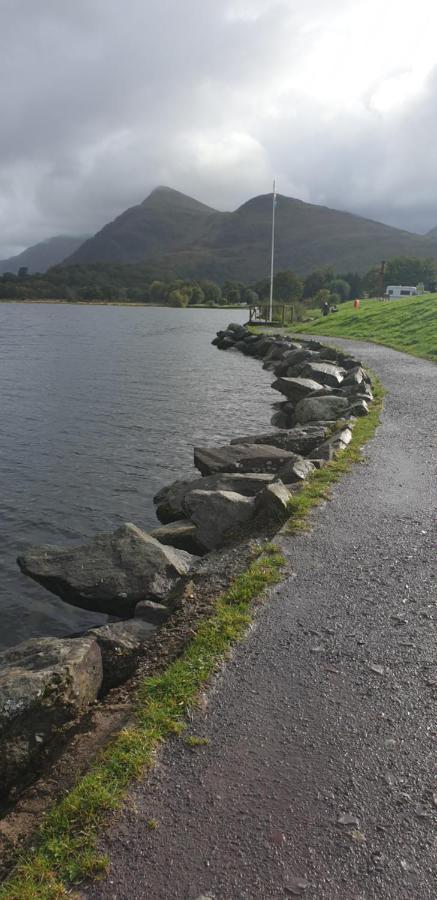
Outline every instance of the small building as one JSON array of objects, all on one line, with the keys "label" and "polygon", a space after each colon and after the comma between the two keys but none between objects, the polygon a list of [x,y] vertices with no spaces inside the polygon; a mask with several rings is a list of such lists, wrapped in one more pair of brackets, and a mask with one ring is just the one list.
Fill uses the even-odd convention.
[{"label": "small building", "polygon": [[418,296],[419,292],[416,286],[398,285],[388,285],[385,292],[385,296],[389,298],[397,298],[411,296]]}]

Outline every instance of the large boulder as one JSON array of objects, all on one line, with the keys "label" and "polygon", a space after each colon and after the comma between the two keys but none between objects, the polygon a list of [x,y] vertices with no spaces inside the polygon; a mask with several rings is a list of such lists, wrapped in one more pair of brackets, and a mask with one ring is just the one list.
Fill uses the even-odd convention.
[{"label": "large boulder", "polygon": [[[328,430],[325,426],[310,426],[307,428],[294,428],[254,435],[250,435],[236,438],[231,441],[231,445],[237,444],[241,445],[246,444],[260,444],[273,446],[304,456],[325,440]],[[286,411],[281,410],[280,413],[285,416],[287,415]]]},{"label": "large boulder", "polygon": [[30,549],[17,559],[21,571],[73,606],[102,613],[124,617],[132,615],[136,604],[143,599],[163,600],[178,578],[187,573],[194,559],[190,554],[165,546],[130,523],[125,523],[112,534],[98,535],[93,541],[75,548],[39,547]]},{"label": "large boulder", "polygon": [[308,362],[302,372],[303,376],[314,380],[324,385],[334,388],[336,388],[340,386],[346,373],[346,370],[329,362],[320,362]]},{"label": "large boulder", "polygon": [[86,636],[78,639],[43,638],[26,641],[0,654],[0,795],[6,795],[12,786],[17,786],[28,774],[33,775],[48,744],[59,733],[59,729],[76,718],[96,699],[101,689],[103,673],[101,651],[94,637]]},{"label": "large boulder", "polygon": [[208,491],[196,490],[185,496],[184,505],[186,512],[197,527],[197,539],[206,550],[211,550],[219,547],[238,534],[239,529],[253,517],[255,512],[255,499],[230,491]]},{"label": "large boulder", "polygon": [[335,420],[345,415],[349,405],[349,401],[344,397],[332,395],[326,395],[304,399],[298,403],[295,409],[295,415],[297,423],[319,422]]},{"label": "large boulder", "polygon": [[320,386],[319,382],[313,379],[299,378],[280,377],[272,384],[272,388],[278,391],[284,395],[290,400],[296,404],[301,400],[313,392],[319,390]]},{"label": "large boulder", "polygon": [[182,519],[163,525],[151,531],[150,535],[162,544],[186,551],[194,555],[199,555],[202,551],[197,541],[197,537],[196,526],[186,519]]},{"label": "large boulder", "polygon": [[288,462],[280,469],[279,474],[280,478],[287,486],[307,479],[314,472],[314,464],[309,460],[295,454],[295,460]]},{"label": "large boulder", "polygon": [[241,472],[276,473],[288,461],[293,459],[293,454],[272,446],[252,444],[253,445],[227,445],[215,448],[194,448],[194,462],[196,466],[203,474],[208,475],[220,472]]},{"label": "large boulder", "polygon": [[164,524],[175,522],[183,518],[183,503],[185,495],[197,489],[202,490],[227,490],[236,492],[246,496],[253,496],[274,480],[275,475],[266,473],[251,473],[227,472],[190,480],[180,480],[162,488],[152,500],[156,506],[156,514],[159,520]]},{"label": "large boulder", "polygon": [[134,673],[139,658],[145,647],[153,637],[156,629],[150,624],[140,618],[136,618],[128,621],[111,623],[91,630],[88,635],[95,638],[101,651],[103,670],[102,692],[106,693],[110,689],[123,683]]},{"label": "large boulder", "polygon": [[313,459],[329,461],[335,457],[337,453],[346,449],[352,438],[352,429],[346,426],[334,433],[331,437],[312,450],[309,458]]},{"label": "large boulder", "polygon": [[266,487],[263,491],[259,493],[255,499],[255,506],[257,515],[263,520],[276,524],[281,523],[289,516],[289,504],[292,494],[280,480]]}]

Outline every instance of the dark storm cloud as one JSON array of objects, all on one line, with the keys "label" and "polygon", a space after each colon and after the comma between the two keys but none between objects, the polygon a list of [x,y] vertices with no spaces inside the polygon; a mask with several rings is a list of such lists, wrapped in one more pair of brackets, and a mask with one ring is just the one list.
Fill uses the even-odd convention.
[{"label": "dark storm cloud", "polygon": [[[139,202],[158,183],[168,184],[221,208],[233,208],[252,195],[269,191],[273,174],[277,174],[281,192],[423,230],[436,224],[437,178],[434,169],[436,79],[431,66],[416,71],[411,57],[400,52],[403,65],[383,65],[384,36],[370,54],[367,36],[381,19],[376,0],[368,0],[365,15],[358,0],[281,0],[183,0],[75,0],[75,4],[49,0],[1,0],[0,45],[0,198],[1,258],[51,234],[92,232],[129,205]],[[396,5],[401,49],[415,39],[407,20],[408,7],[400,0]],[[430,59],[422,45],[419,58]],[[426,12],[428,0],[417,0]]]}]

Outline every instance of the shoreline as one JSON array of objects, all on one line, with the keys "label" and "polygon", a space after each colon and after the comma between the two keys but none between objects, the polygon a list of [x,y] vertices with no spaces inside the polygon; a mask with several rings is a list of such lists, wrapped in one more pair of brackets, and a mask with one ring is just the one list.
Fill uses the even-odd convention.
[{"label": "shoreline", "polygon": [[[227,521],[227,529],[221,531],[217,542],[211,546],[201,521],[196,523],[199,541],[203,546],[203,553],[192,566],[186,577],[179,579],[173,599],[173,608],[169,605],[169,614],[167,620],[153,632],[153,636],[142,649],[141,655],[135,657],[136,671],[127,679],[120,680],[117,685],[101,696],[97,695],[91,706],[77,709],[74,719],[67,722],[63,725],[61,747],[52,732],[44,736],[45,746],[38,748],[38,758],[33,760],[33,774],[39,776],[39,780],[28,783],[28,768],[18,781],[17,787],[26,788],[19,798],[17,806],[4,821],[12,823],[12,832],[16,832],[16,843],[13,848],[7,846],[5,854],[11,858],[22,840],[23,818],[31,830],[35,829],[39,817],[47,805],[47,792],[44,787],[49,782],[51,786],[50,797],[58,796],[71,788],[72,784],[88,770],[91,760],[95,758],[96,750],[106,747],[104,761],[97,764],[97,769],[107,767],[111,768],[111,754],[119,752],[125,753],[122,734],[114,738],[115,733],[120,731],[120,710],[122,710],[133,736],[137,734],[138,725],[135,714],[135,704],[137,700],[137,691],[143,691],[143,686],[151,677],[156,678],[159,673],[166,673],[176,660],[183,660],[186,653],[190,659],[190,647],[196,637],[217,614],[217,604],[223,603],[222,598],[229,594],[231,605],[236,602],[233,598],[233,584],[238,582],[246,592],[246,580],[254,577],[254,571],[258,572],[259,565],[256,561],[265,546],[265,541],[275,535],[286,522],[293,523],[293,518],[300,531],[309,508],[325,497],[329,482],[337,480],[337,465],[340,474],[347,464],[343,460],[336,462],[337,452],[347,448],[347,444],[337,437],[353,424],[346,418],[339,431],[327,429],[324,435],[324,442],[335,448],[335,455],[330,453],[324,458],[318,447],[316,456],[320,455],[320,470],[311,463],[302,478],[302,472],[293,477],[289,468],[287,477],[293,482],[290,489],[286,488],[281,480],[281,473],[271,469],[271,461],[280,458],[281,464],[285,461],[289,466],[296,461],[297,455],[286,450],[282,453],[278,445],[261,443],[260,451],[256,449],[260,444],[259,438],[266,438],[266,435],[254,435],[255,440],[247,445],[239,443],[243,438],[221,448],[202,449],[198,448],[196,452],[205,455],[202,463],[196,467],[202,472],[198,479],[189,482],[188,495],[192,497],[196,494],[208,495],[207,508],[209,505],[208,515],[221,525],[220,518],[226,511],[221,513],[210,505],[214,500],[214,489],[209,489],[209,480],[215,476],[202,469],[206,465],[205,454],[212,452],[237,453],[237,459],[242,452],[242,459],[252,458],[252,450],[255,454],[261,451],[261,459],[253,469],[252,462],[247,470],[243,467],[240,474],[229,475],[229,464],[225,463],[223,478],[228,479],[244,477],[243,473],[269,472],[270,482],[251,500],[236,493],[232,494],[232,503],[238,502],[239,506],[251,510],[249,519],[245,518],[245,524],[235,519],[234,528],[230,527],[232,520]],[[278,335],[263,335],[257,338],[241,326],[233,326],[237,331],[221,332],[213,342],[221,349],[234,348],[259,359],[267,370],[278,376],[277,368],[284,364],[281,360],[283,354],[293,352],[290,348],[293,342],[290,338],[286,341]],[[181,518],[176,508],[182,502],[184,510],[195,516],[195,511],[192,505],[185,506],[185,500],[171,494],[174,484],[163,490],[168,493],[166,497],[161,497],[156,509],[162,504],[167,509],[172,506],[172,517],[167,527],[171,532],[172,522]],[[351,443],[351,449],[357,441],[361,445],[362,424],[368,427],[376,426],[378,418],[378,404],[375,404],[375,409],[368,421],[360,419],[356,420],[357,432]],[[273,423],[275,430],[270,438],[292,435],[293,426],[283,421],[279,426]],[[65,639],[65,643],[96,641],[95,634],[100,629],[94,629],[74,639]],[[281,405],[281,411],[274,414],[274,420],[278,416],[289,416],[290,401],[285,391],[281,391],[286,398]],[[239,623],[237,613],[235,641],[244,636],[246,619]],[[222,654],[211,647],[211,672],[220,661]],[[262,498],[264,518],[253,517],[253,513],[261,508],[257,498]],[[117,666],[117,658],[110,649],[110,662],[112,667]],[[208,676],[209,670],[204,674],[202,667],[199,689]],[[204,481],[205,489],[196,489],[197,483],[206,477],[208,482]],[[118,790],[123,795],[125,784],[122,777]],[[305,350],[303,340],[300,345],[305,353],[317,353],[312,346],[311,351]],[[308,481],[309,468],[314,471],[314,481]],[[226,492],[226,488],[219,488],[215,493],[215,497]],[[226,612],[225,623],[228,630],[230,613]],[[104,643],[99,645],[102,657],[106,651]],[[74,747],[74,766],[70,765],[72,748]],[[252,589],[252,600],[259,594],[259,590]],[[257,352],[256,347],[263,342],[263,352]],[[14,649],[14,668],[17,664],[16,650],[21,645]],[[328,353],[328,349],[319,343],[320,351]],[[141,727],[138,736],[139,745],[143,740]],[[201,645],[201,656],[203,661],[206,648]],[[99,812],[99,818],[104,818],[105,812],[102,808]],[[33,808],[29,826],[29,804]],[[311,462],[302,455],[298,458],[307,463]],[[321,435],[318,434],[315,443],[320,444]],[[9,843],[11,833],[5,825]],[[268,458],[263,457],[263,451],[269,451]],[[79,781],[74,791],[81,790]],[[177,721],[179,722],[180,713],[178,704]],[[357,458],[352,452],[351,463]],[[59,860],[54,865],[55,869],[59,869]],[[349,361],[355,365],[355,360],[349,356]],[[14,788],[13,797],[17,797],[17,789]],[[191,672],[191,663],[188,658],[187,664]],[[4,832],[0,828],[0,841]],[[305,506],[306,492],[309,501]],[[336,428],[340,427],[338,421],[334,423]],[[116,623],[115,629],[124,623]],[[7,872],[8,858],[4,866]],[[108,739],[112,739],[113,743],[108,745]],[[241,340],[244,331],[246,340]],[[329,397],[328,388],[324,394]],[[281,432],[281,428],[291,429]],[[129,620],[134,622],[139,620],[134,618]],[[189,517],[185,523],[190,524]],[[168,736],[166,731],[162,738]],[[306,452],[308,458],[309,452],[307,447]],[[153,742],[153,753],[156,746]],[[104,625],[103,631],[109,627]],[[215,627],[211,631],[215,635]],[[147,715],[146,711],[139,715]],[[231,493],[227,496],[231,499]]]},{"label": "shoreline", "polygon": [[204,304],[190,305],[179,307],[169,306],[168,304],[150,303],[134,301],[114,301],[94,300],[90,301],[80,300],[54,299],[29,299],[7,298],[0,298],[0,304],[27,304],[49,305],[90,306],[105,306],[126,307],[149,308],[160,308],[172,310],[194,310],[204,309],[212,311],[220,310],[237,311],[246,311],[246,306],[241,306],[217,305],[213,306]]}]

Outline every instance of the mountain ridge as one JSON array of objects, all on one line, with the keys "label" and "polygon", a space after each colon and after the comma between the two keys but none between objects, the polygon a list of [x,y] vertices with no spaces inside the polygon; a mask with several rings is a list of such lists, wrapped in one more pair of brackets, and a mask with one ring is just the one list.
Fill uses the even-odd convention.
[{"label": "mountain ridge", "polygon": [[44,273],[53,266],[62,262],[65,257],[73,252],[87,239],[89,235],[74,236],[58,235],[30,246],[18,254],[0,261],[0,274],[7,272],[17,274],[19,269],[23,267],[27,268],[30,274],[38,272]]}]

